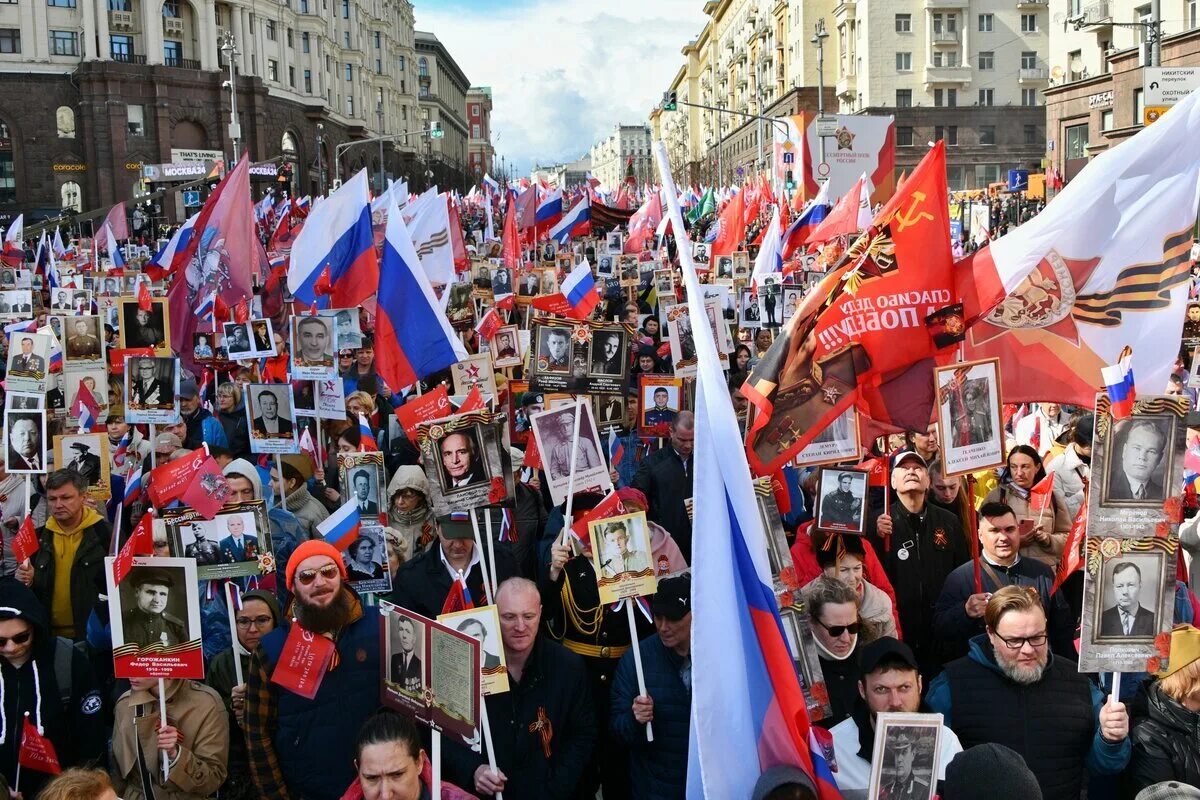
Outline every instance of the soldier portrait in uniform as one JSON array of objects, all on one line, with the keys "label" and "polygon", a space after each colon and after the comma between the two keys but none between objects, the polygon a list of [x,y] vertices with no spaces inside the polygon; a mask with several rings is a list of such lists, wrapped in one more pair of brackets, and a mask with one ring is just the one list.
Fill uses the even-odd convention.
[{"label": "soldier portrait in uniform", "polygon": [[963,362],[934,370],[937,393],[938,428],[945,476],[952,477],[1002,465],[1004,461],[1003,427],[1000,414],[998,361],[993,358],[971,362]]},{"label": "soldier portrait in uniform", "polygon": [[682,381],[668,376],[640,375],[640,390],[641,428],[644,435],[665,436],[667,431],[681,409],[680,400],[682,389]]},{"label": "soldier portrait in uniform", "polygon": [[[130,422],[171,422],[178,417],[177,396],[179,379],[176,358],[149,356],[128,356],[125,370],[127,415]],[[154,412],[163,412],[162,416],[156,416]]]},{"label": "soldier portrait in uniform", "polygon": [[425,633],[425,626],[415,615],[411,616],[398,609],[397,613],[386,615],[387,646],[389,655],[387,682],[395,689],[410,697],[421,698],[425,687],[425,675],[423,664]]},{"label": "soldier portrait in uniform", "polygon": [[561,406],[531,415],[530,419],[545,472],[547,487],[555,504],[564,501],[572,469],[572,444],[575,428],[575,415],[579,412],[578,442],[574,449],[575,491],[584,491],[588,488],[596,488],[606,491],[611,487],[611,480],[595,423],[590,402],[585,401]]},{"label": "soldier portrait in uniform", "polygon": [[67,361],[86,360],[90,361],[102,359],[102,340],[99,317],[91,315],[79,317],[75,317],[63,320],[63,329],[66,337],[65,341],[64,356]]},{"label": "soldier portrait in uniform", "polygon": [[875,741],[871,761],[872,766],[871,779],[867,795],[870,800],[931,800],[936,786],[935,771],[941,733],[942,714],[928,714],[882,713],[877,716]]},{"label": "soldier portrait in uniform", "polygon": [[214,580],[260,574],[262,559],[273,551],[264,501],[258,500],[242,503],[228,503],[209,521],[187,507],[172,510],[164,516],[172,552],[195,560],[199,580]]},{"label": "soldier portrait in uniform", "polygon": [[184,556],[195,559],[198,566],[207,566],[221,563],[221,552],[216,536],[215,529],[210,531],[208,525],[203,522],[196,521],[180,530],[183,536]]},{"label": "soldier portrait in uniform", "polygon": [[44,392],[46,388],[52,338],[49,334],[25,333],[13,333],[9,339],[6,390]]},{"label": "soldier portrait in uniform", "polygon": [[537,355],[541,371],[552,372],[569,372],[571,364],[571,355],[570,330],[565,327],[539,327]]},{"label": "soldier portrait in uniform", "polygon": [[862,534],[864,529],[867,494],[867,472],[858,470],[821,468],[819,479],[817,521],[817,530]]},{"label": "soldier portrait in uniform", "polygon": [[153,646],[173,647],[190,641],[184,595],[183,574],[181,570],[154,566],[134,566],[120,586],[122,623],[125,643],[132,643],[143,649]]},{"label": "soldier portrait in uniform", "polygon": [[606,240],[606,244],[607,252],[612,255],[617,255],[623,253],[623,236],[621,232],[617,231],[613,231],[608,234]]},{"label": "soldier portrait in uniform", "polygon": [[169,321],[166,298],[151,298],[152,306],[148,311],[141,308],[135,298],[122,298],[120,302],[120,343],[122,348],[134,348],[149,347],[165,354],[170,352]]},{"label": "soldier portrait in uniform", "polygon": [[90,494],[102,488],[103,496],[107,497],[109,492],[108,484],[110,467],[108,455],[107,435],[99,433],[56,436],[54,440],[55,464],[79,473],[87,482]]}]

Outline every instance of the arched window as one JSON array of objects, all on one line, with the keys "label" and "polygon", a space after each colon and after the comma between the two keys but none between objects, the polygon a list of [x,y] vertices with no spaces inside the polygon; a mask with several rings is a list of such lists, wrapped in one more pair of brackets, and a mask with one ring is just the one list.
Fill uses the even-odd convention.
[{"label": "arched window", "polygon": [[56,111],[56,118],[57,134],[59,138],[75,138],[76,132],[75,114],[72,108],[68,106],[59,106]]},{"label": "arched window", "polygon": [[295,138],[290,131],[285,131],[282,136],[281,143],[281,150],[286,160],[294,159],[298,150]]},{"label": "arched window", "polygon": [[295,195],[299,182],[298,168],[299,164],[299,157],[297,141],[295,135],[290,131],[285,131],[281,138],[281,146],[282,162],[280,166],[279,181],[279,188],[288,191],[290,195]]},{"label": "arched window", "polygon": [[421,57],[418,61],[418,66],[419,76],[428,77],[429,73],[428,68],[428,62],[425,57]]},{"label": "arched window", "polygon": [[60,187],[61,197],[61,208],[64,210],[72,210],[78,213],[82,210],[82,203],[81,188],[79,184],[73,181],[67,181]]}]

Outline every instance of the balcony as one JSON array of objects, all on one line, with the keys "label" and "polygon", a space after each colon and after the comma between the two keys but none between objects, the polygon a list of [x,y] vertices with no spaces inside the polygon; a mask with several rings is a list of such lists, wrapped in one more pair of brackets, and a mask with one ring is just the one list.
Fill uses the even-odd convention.
[{"label": "balcony", "polygon": [[856,13],[856,0],[843,0],[834,7],[834,17],[839,21],[855,19]]},{"label": "balcony", "polygon": [[967,0],[924,0],[923,7],[927,10],[950,9],[959,9],[967,7]]},{"label": "balcony", "polygon": [[128,11],[109,11],[109,29],[115,31],[133,31],[135,22],[135,13]]},{"label": "balcony", "polygon": [[934,31],[932,34],[932,41],[935,46],[940,45],[958,45],[960,36],[958,31]]},{"label": "balcony", "polygon": [[1017,0],[1017,8],[1020,10],[1037,10],[1047,8],[1049,4],[1049,0]]},{"label": "balcony", "polygon": [[164,61],[164,65],[170,67],[197,70],[201,70],[201,65],[199,60],[182,58],[166,57]]},{"label": "balcony", "polygon": [[1109,0],[1102,0],[1085,6],[1082,10],[1082,15],[1084,19],[1084,24],[1089,25],[1095,25],[1107,23],[1111,23],[1112,19],[1112,14]]},{"label": "balcony", "polygon": [[163,20],[163,31],[165,36],[170,37],[177,37],[182,38],[184,31],[184,23],[182,19],[178,18],[165,17]]},{"label": "balcony", "polygon": [[972,70],[969,66],[930,66],[925,66],[924,83],[929,84],[944,84],[949,83],[960,84],[964,86],[970,83]]},{"label": "balcony", "polygon": [[146,56],[130,53],[114,52],[111,59],[115,62],[138,65],[146,65]]},{"label": "balcony", "polygon": [[1021,68],[1019,71],[1019,82],[1023,84],[1028,83],[1045,83],[1048,79],[1048,70],[1045,68]]}]

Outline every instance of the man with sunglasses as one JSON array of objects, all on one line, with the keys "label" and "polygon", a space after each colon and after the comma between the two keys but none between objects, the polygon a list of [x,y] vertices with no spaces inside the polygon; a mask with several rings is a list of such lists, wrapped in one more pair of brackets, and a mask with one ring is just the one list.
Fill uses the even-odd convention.
[{"label": "man with sunglasses", "polygon": [[[357,730],[377,708],[380,678],[379,613],[376,606],[365,606],[347,583],[348,574],[340,552],[324,540],[309,540],[298,546],[287,561],[285,583],[294,596],[293,610],[299,630],[294,637],[285,629],[275,629],[262,638],[248,669],[244,729],[251,774],[261,796],[271,798],[338,797],[354,779],[354,743]],[[292,662],[302,649],[317,650],[321,637],[333,641],[333,650],[322,672],[320,664],[306,676],[316,690],[311,699],[278,682],[289,672],[276,668]]]},{"label": "man with sunglasses", "polygon": [[986,632],[971,639],[969,656],[952,661],[931,684],[926,700],[932,711],[944,714],[944,724],[954,729],[965,749],[984,743],[1003,744],[1020,754],[1036,777],[1045,798],[1078,798],[1087,775],[1119,775],[1130,761],[1129,718],[1124,703],[1112,702],[1068,658],[1050,652],[1046,616],[1036,589],[1008,585],[991,595],[984,612]]}]

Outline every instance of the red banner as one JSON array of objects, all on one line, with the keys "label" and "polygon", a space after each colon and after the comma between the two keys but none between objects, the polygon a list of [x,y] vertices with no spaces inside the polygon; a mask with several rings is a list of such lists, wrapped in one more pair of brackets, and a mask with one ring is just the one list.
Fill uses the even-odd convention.
[{"label": "red banner", "polygon": [[622,515],[628,513],[619,498],[617,492],[613,491],[592,509],[582,513],[573,521],[572,530],[585,542],[589,542],[589,534],[588,527],[590,522],[610,517]]},{"label": "red banner", "polygon": [[110,364],[110,373],[115,374],[124,374],[125,357],[146,356],[154,356],[154,348],[144,347],[142,348],[124,348],[110,349],[108,352]]},{"label": "red banner", "polygon": [[307,699],[313,699],[333,658],[335,647],[334,643],[322,635],[306,630],[297,623],[292,625],[282,652],[271,677],[271,681]]},{"label": "red banner", "polygon": [[41,547],[30,515],[26,515],[13,541],[12,547],[14,556],[19,563],[27,561]]},{"label": "red banner", "polygon": [[205,447],[193,451],[187,456],[157,467],[150,474],[148,491],[156,507],[160,508],[177,499],[181,499],[198,471],[209,457]]},{"label": "red banner", "polygon": [[49,739],[41,735],[27,717],[23,721],[23,728],[18,760],[20,765],[41,772],[52,774],[58,774],[62,772],[53,744]]},{"label": "red banner", "polygon": [[192,479],[181,496],[183,502],[195,510],[206,519],[211,520],[228,500],[231,490],[228,483],[215,459],[209,456],[194,474]]},{"label": "red banner", "polygon": [[441,385],[436,389],[416,398],[411,399],[403,405],[395,409],[394,413],[400,422],[406,434],[412,443],[416,445],[416,430],[419,423],[449,416],[453,413],[447,389]]},{"label": "red banner", "polygon": [[133,565],[133,560],[136,555],[153,555],[153,518],[150,513],[146,513],[136,526],[131,535],[115,558],[113,564],[113,575],[114,583],[119,585]]}]

